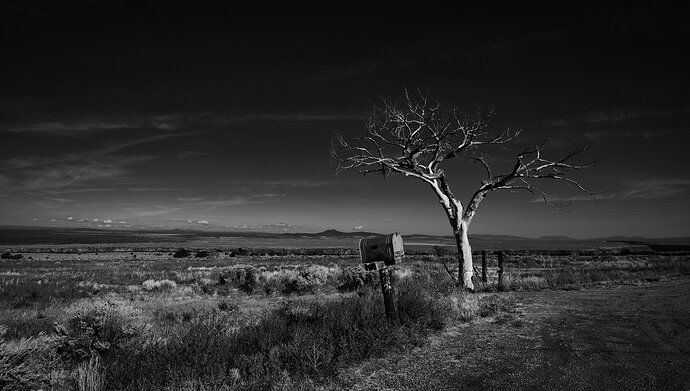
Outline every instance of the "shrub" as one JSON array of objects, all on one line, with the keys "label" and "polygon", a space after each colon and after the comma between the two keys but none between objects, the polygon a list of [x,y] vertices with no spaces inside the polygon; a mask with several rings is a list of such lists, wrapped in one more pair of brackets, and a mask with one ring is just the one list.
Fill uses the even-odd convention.
[{"label": "shrub", "polygon": [[455,253],[448,248],[444,246],[434,246],[432,249],[433,254],[440,258],[452,256]]},{"label": "shrub", "polygon": [[142,283],[143,288],[148,291],[162,291],[171,290],[177,287],[177,283],[174,281],[166,279],[161,280],[157,280],[149,279]]},{"label": "shrub", "polygon": [[479,302],[478,298],[476,294],[468,294],[461,291],[451,297],[452,303],[458,317],[462,321],[468,322],[476,318],[479,312]]},{"label": "shrub", "polygon": [[439,294],[425,288],[419,280],[413,279],[405,279],[398,282],[396,289],[398,310],[402,324],[415,324],[424,328],[433,329],[437,330],[443,328],[451,303]]},{"label": "shrub", "polygon": [[209,255],[208,251],[204,250],[200,250],[195,253],[195,258],[204,258],[209,256]]},{"label": "shrub", "polygon": [[236,265],[229,269],[223,270],[219,276],[218,285],[222,285],[231,284],[247,294],[250,294],[254,292],[258,286],[259,274],[256,268],[250,265]]},{"label": "shrub", "polygon": [[174,258],[185,258],[190,256],[192,254],[188,250],[184,248],[181,248],[177,250],[173,255]]},{"label": "shrub", "polygon": [[236,311],[239,309],[239,305],[236,303],[229,302],[224,300],[225,301],[220,301],[218,304],[218,309],[221,311],[227,312]]},{"label": "shrub", "polygon": [[231,251],[230,255],[231,257],[240,256],[245,256],[249,255],[249,251],[245,248],[240,247],[232,251]]},{"label": "shrub", "polygon": [[71,362],[81,362],[89,359],[94,354],[105,356],[115,351],[125,348],[130,343],[142,336],[147,326],[137,323],[136,311],[131,306],[111,300],[104,301],[88,301],[77,303],[68,311],[73,314],[68,323],[68,336],[63,340],[58,352],[64,360]]},{"label": "shrub", "polygon": [[360,265],[343,268],[336,280],[338,289],[341,291],[352,291],[360,289],[367,285],[377,285],[379,280],[376,271],[367,271]]},{"label": "shrub", "polygon": [[314,265],[305,269],[297,270],[282,270],[278,277],[282,287],[282,292],[286,294],[297,293],[312,293],[319,287],[323,286],[327,281],[329,274],[329,269],[322,266]]}]

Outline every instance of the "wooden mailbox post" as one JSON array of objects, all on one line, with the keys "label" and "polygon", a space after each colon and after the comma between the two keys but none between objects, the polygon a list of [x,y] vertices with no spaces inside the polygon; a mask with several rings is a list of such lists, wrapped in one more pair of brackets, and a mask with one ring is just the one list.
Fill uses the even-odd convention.
[{"label": "wooden mailbox post", "polygon": [[389,267],[394,265],[399,262],[404,258],[404,249],[401,235],[395,232],[394,234],[363,237],[359,244],[361,259],[366,270],[378,270],[383,294],[386,317],[392,321],[398,321],[398,314],[395,299],[394,285],[392,271]]}]

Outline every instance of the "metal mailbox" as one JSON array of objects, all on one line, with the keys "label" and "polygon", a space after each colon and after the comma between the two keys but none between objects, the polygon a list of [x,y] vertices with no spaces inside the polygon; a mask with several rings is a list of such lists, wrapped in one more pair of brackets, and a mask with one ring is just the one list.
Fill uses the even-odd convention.
[{"label": "metal mailbox", "polygon": [[399,262],[404,258],[404,251],[402,237],[399,233],[364,237],[359,241],[360,255],[363,264],[376,264],[378,269],[387,266],[394,265]]}]

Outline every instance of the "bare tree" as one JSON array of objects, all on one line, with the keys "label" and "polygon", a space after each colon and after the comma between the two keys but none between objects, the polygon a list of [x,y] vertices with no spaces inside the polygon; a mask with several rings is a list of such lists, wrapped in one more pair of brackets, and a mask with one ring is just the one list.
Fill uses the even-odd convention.
[{"label": "bare tree", "polygon": [[[498,132],[491,131],[489,124],[494,112],[482,113],[469,113],[457,107],[445,107],[429,98],[428,92],[419,91],[413,95],[405,90],[400,100],[383,99],[382,104],[374,106],[366,124],[368,132],[365,136],[347,140],[339,133],[334,134],[331,150],[337,170],[358,169],[361,174],[380,173],[384,175],[400,174],[417,179],[429,185],[443,207],[455,236],[459,260],[458,282],[468,289],[475,289],[472,282],[473,268],[471,247],[468,238],[468,229],[480,204],[489,192],[503,190],[511,192],[525,191],[542,198],[548,204],[560,209],[567,205],[551,202],[544,191],[538,186],[540,180],[552,180],[566,182],[579,190],[591,195],[578,181],[568,176],[571,172],[588,167],[592,164],[580,164],[573,162],[586,148],[579,148],[557,159],[546,158],[543,153],[548,139],[517,154],[513,168],[504,173],[494,174],[487,158],[487,154],[492,146],[502,147],[516,138],[520,132],[508,129]],[[480,164],[486,174],[486,178],[476,189],[465,205],[453,194],[443,167],[447,162],[460,159],[468,160]]]}]

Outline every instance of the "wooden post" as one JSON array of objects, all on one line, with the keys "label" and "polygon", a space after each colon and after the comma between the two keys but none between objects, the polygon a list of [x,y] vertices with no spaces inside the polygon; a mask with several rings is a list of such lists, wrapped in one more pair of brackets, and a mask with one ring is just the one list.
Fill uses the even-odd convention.
[{"label": "wooden post", "polygon": [[502,284],[503,280],[504,264],[504,255],[503,251],[499,251],[497,252],[498,258],[498,280],[499,284]]},{"label": "wooden post", "polygon": [[397,307],[395,301],[395,295],[392,271],[389,267],[385,267],[379,270],[380,279],[384,301],[385,311],[386,316],[389,321],[398,322],[398,314]]},{"label": "wooden post", "polygon": [[487,282],[487,263],[486,250],[482,250],[482,282]]}]

